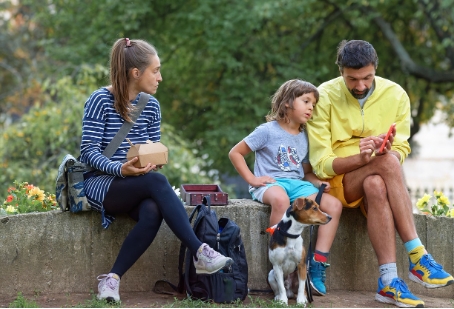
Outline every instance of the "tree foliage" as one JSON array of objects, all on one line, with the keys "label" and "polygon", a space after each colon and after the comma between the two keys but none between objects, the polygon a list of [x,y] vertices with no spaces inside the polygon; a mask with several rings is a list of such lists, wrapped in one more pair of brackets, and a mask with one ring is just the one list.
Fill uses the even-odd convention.
[{"label": "tree foliage", "polygon": [[253,0],[231,1],[214,0],[136,1],[105,0],[91,1],[42,0],[20,0],[17,11],[27,15],[35,26],[36,42],[28,45],[40,47],[52,65],[58,64],[58,70],[48,78],[54,79],[71,73],[84,64],[107,66],[110,47],[118,37],[140,38],[146,39],[157,47],[162,63],[163,82],[157,94],[163,110],[163,121],[175,128],[175,135],[208,163],[206,169],[218,169],[223,172],[234,172],[227,156],[229,149],[265,120],[270,107],[270,96],[286,80],[296,78],[307,80],[317,85],[340,74],[334,63],[338,44],[343,39],[363,39],[371,42],[377,50],[380,60],[377,75],[393,80],[404,87],[411,99],[413,120],[412,135],[417,133],[421,124],[429,120],[437,109],[445,111],[445,122],[454,127],[454,102],[452,90],[454,78],[454,20],[452,10],[454,0],[352,0],[346,1],[324,0]]},{"label": "tree foliage", "polygon": [[[2,172],[0,176],[0,201],[3,201],[7,194],[7,188],[15,182],[27,182],[35,185],[48,192],[55,192],[55,181],[58,165],[67,152],[78,158],[80,152],[80,144],[82,129],[82,121],[84,102],[91,92],[96,88],[99,81],[104,79],[107,72],[106,68],[98,65],[94,67],[83,66],[80,71],[74,78],[69,76],[63,77],[53,84],[44,85],[45,93],[49,95],[44,100],[48,103],[43,107],[35,105],[18,121],[6,128],[0,138],[0,144],[5,146],[0,148],[0,156],[2,164]],[[208,165],[206,161],[196,155],[184,140],[176,134],[171,126],[164,125],[162,129],[162,142],[170,148],[170,162],[160,171],[168,177],[170,184],[178,187],[183,183],[208,183],[219,180],[217,171],[200,171]]]}]

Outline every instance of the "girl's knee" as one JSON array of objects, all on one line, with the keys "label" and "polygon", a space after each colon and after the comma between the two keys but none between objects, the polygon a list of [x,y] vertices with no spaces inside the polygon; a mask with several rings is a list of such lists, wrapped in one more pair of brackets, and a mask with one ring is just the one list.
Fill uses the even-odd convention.
[{"label": "girl's knee", "polygon": [[283,196],[274,199],[271,204],[272,209],[275,210],[286,211],[290,205],[290,201],[288,197],[287,196]]},{"label": "girl's knee", "polygon": [[342,203],[336,198],[328,194],[323,194],[323,197],[321,202],[320,209],[325,212],[332,216],[340,217],[343,207]]}]

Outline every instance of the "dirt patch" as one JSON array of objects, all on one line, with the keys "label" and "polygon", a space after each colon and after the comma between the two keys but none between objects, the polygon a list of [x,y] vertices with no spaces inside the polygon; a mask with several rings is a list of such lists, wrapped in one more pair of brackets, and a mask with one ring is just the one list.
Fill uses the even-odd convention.
[{"label": "dirt patch", "polygon": [[[380,303],[374,300],[375,292],[353,291],[336,290],[328,292],[326,296],[322,297],[315,297],[311,307],[316,308],[383,308],[383,307],[396,308],[393,306]],[[180,300],[185,299],[184,295],[178,295],[174,296],[170,295],[157,294],[152,292],[129,292],[125,293],[121,293],[122,307],[129,308],[156,308],[168,306],[174,302],[174,297]],[[35,296],[33,295],[24,295],[27,299],[36,301],[39,307],[46,308],[64,308],[81,306],[93,297],[88,293],[70,293],[66,294],[48,294]],[[440,308],[452,308],[454,305],[454,299],[436,298],[424,296],[422,298],[425,302],[425,307]],[[258,298],[265,300],[271,300],[274,296],[270,294],[253,294],[249,296],[254,300]],[[14,296],[9,298],[0,298],[0,308],[7,308],[11,302],[16,298]],[[245,307],[252,303],[249,297],[244,302]],[[295,305],[295,300],[289,300],[289,305]]]}]

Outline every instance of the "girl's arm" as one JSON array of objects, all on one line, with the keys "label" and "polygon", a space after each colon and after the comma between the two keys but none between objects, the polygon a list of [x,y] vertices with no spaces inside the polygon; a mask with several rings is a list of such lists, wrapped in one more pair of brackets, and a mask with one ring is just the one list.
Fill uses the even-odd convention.
[{"label": "girl's arm", "polygon": [[320,180],[313,172],[312,170],[312,166],[308,163],[302,163],[303,167],[304,175],[304,180],[308,181],[318,188],[322,185],[320,184],[326,184],[326,186],[324,190],[324,192],[329,192],[330,190],[330,183],[325,181]]},{"label": "girl's arm", "polygon": [[251,171],[247,165],[245,160],[245,156],[252,152],[249,146],[243,140],[237,144],[231,149],[229,153],[229,157],[233,165],[241,177],[249,184],[254,187],[264,186],[268,183],[275,182],[273,178],[268,176],[256,177]]}]

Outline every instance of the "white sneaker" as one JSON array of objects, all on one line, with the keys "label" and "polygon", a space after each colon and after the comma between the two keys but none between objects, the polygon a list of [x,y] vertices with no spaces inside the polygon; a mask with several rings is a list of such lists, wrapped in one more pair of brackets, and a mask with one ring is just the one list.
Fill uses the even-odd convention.
[{"label": "white sneaker", "polygon": [[115,300],[116,302],[120,301],[119,291],[120,281],[120,277],[116,274],[110,273],[108,274],[104,274],[97,277],[98,281],[100,281],[98,285],[98,291],[97,298],[100,300],[105,299],[110,302]]},{"label": "white sneaker", "polygon": [[194,258],[193,259],[197,274],[211,274],[216,272],[225,267],[227,267],[233,264],[233,259],[224,256],[213,249],[205,243],[203,243],[198,250],[196,255],[198,259]]}]

